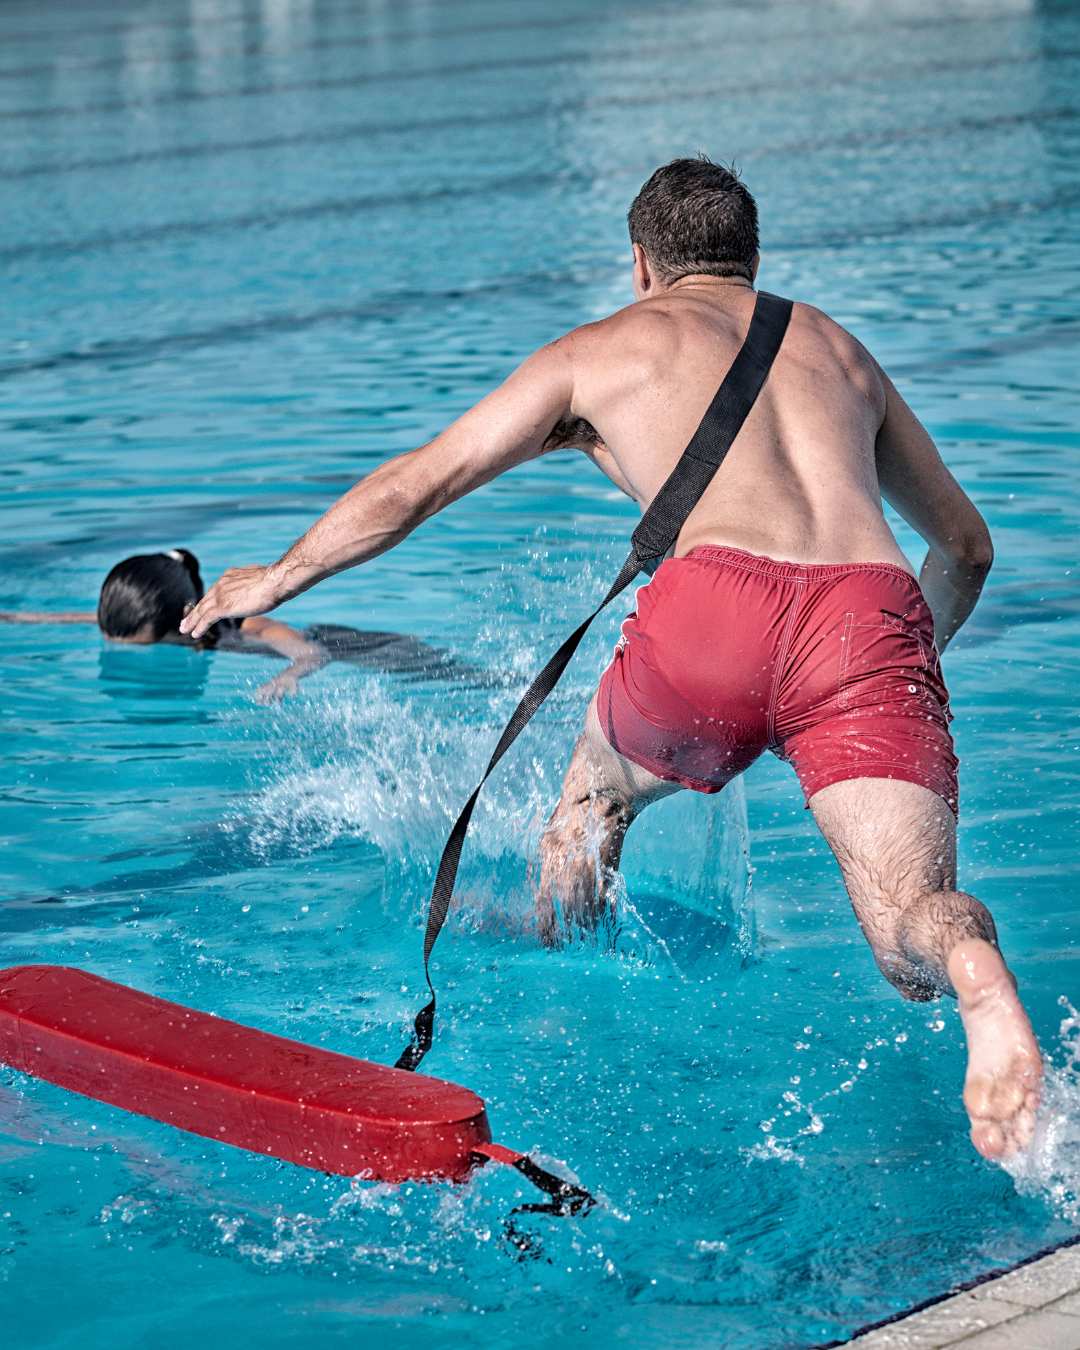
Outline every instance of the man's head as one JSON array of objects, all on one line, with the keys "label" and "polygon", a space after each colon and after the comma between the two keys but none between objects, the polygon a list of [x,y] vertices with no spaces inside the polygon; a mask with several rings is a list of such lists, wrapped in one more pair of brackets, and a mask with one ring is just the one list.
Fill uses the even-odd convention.
[{"label": "man's head", "polygon": [[635,288],[642,293],[665,288],[689,274],[754,279],[758,258],[758,233],[757,210],[753,197],[733,172],[703,157],[676,159],[655,171],[637,195],[628,212],[630,238],[635,247]]}]

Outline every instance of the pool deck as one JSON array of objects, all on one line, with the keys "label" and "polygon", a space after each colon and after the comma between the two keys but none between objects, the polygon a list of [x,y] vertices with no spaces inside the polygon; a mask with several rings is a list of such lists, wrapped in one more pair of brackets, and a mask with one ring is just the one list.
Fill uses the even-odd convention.
[{"label": "pool deck", "polygon": [[935,1350],[939,1347],[961,1347],[965,1350],[1080,1350],[1080,1239],[936,1300],[866,1330],[845,1344],[864,1350]]}]

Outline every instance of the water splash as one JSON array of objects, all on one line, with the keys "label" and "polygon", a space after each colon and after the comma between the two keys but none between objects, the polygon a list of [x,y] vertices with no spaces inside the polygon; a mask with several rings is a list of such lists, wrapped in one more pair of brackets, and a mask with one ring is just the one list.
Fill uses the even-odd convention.
[{"label": "water splash", "polygon": [[[452,813],[445,769],[446,731],[423,715],[409,698],[396,695],[374,676],[351,688],[310,701],[302,708],[278,712],[283,732],[269,781],[230,823],[231,830],[247,830],[250,844],[257,853],[271,854],[285,841],[292,849],[312,852],[328,847],[343,835],[361,835],[387,855],[396,854],[442,827]],[[456,745],[458,764],[463,756],[471,772],[469,746]]]},{"label": "water splash", "polygon": [[1013,1179],[1019,1194],[1043,1197],[1059,1216],[1071,1224],[1080,1223],[1080,1015],[1064,996],[1057,1000],[1066,1013],[1059,1026],[1059,1041],[1064,1054],[1064,1062],[1058,1066],[1048,1058],[1044,1061],[1045,1075],[1042,1101],[1031,1146],[1025,1152],[1003,1162],[1003,1167]]},{"label": "water splash", "polygon": [[[276,713],[281,728],[271,765],[258,767],[259,788],[224,826],[230,834],[244,837],[255,856],[318,852],[344,838],[363,839],[383,856],[384,895],[411,895],[418,906],[427,893],[430,871],[461,803],[464,786],[478,780],[499,730],[517,697],[512,689],[471,690],[453,701],[454,711],[424,690],[407,694],[374,676]],[[626,885],[622,914],[636,937],[625,949],[678,966],[671,944],[704,952],[728,946],[743,960],[753,954],[754,930],[749,899],[749,844],[744,791],[737,782],[716,800],[681,794],[650,807],[646,823],[631,831],[622,862]],[[570,725],[512,752],[505,769],[492,779],[479,799],[460,876],[459,910],[475,928],[529,919],[539,838],[555,801],[574,734]],[[706,942],[698,932],[690,942],[680,928],[687,912],[723,927]],[[677,905],[680,915],[658,919],[655,904],[638,905],[641,896]]]}]

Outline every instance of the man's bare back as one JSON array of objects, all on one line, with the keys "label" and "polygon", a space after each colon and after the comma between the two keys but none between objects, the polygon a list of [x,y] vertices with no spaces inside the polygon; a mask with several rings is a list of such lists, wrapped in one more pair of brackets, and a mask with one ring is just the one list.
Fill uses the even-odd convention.
[{"label": "man's bare back", "polygon": [[[782,349],[733,449],[683,529],[676,551],[680,555],[703,543],[721,543],[778,558],[804,562],[889,561],[909,568],[882,514],[874,447],[887,410],[884,384],[876,364],[854,338],[817,309],[796,304]],[[557,429],[551,444],[580,444],[616,485],[645,508],[667,477],[694,432],[745,336],[756,296],[749,282],[700,276],[688,279],[655,298],[646,298],[563,339],[573,374],[572,422]],[[589,428],[595,428],[596,442],[588,444]]]},{"label": "man's bare back", "polygon": [[[541,934],[554,941],[559,912],[589,922],[607,906],[625,832],[649,801],[683,787],[715,792],[767,749],[793,764],[815,819],[837,859],[851,901],[881,972],[909,999],[955,994],[970,1049],[965,1094],[974,1144],[989,1157],[1012,1152],[1030,1139],[1042,1070],[1037,1046],[985,906],[956,887],[956,770],[947,694],[937,658],[975,605],[993,555],[982,516],[946,468],[932,440],[868,351],[819,310],[797,304],[779,355],[740,435],[638,604],[592,701],[544,840],[537,909]],[[565,446],[577,446],[642,507],[651,501],[689,442],[749,328],[758,260],[756,206],[736,176],[706,160],[677,160],[654,173],[630,209],[635,304],[534,352],[503,384],[424,447],[392,458],[344,496],[273,565],[230,569],[180,625],[194,639],[220,619],[264,613],[323,579],[395,546],[432,514],[514,466]],[[928,550],[917,582],[882,513],[884,497],[926,541]]]},{"label": "man's bare back", "polygon": [[[622,490],[645,507],[666,479],[713,397],[747,330],[755,296],[751,281],[692,274],[667,287],[656,282],[639,250],[634,268],[636,302],[605,320],[579,328],[534,353],[498,387],[428,444],[387,461],[350,491],[279,560],[268,568],[234,569],[207,598],[183,631],[197,638],[208,626],[211,605],[219,618],[247,607],[262,613],[340,570],[357,565],[394,546],[431,515],[512,467],[563,447],[579,447]],[[993,554],[984,521],[945,465],[929,436],[870,354],[847,332],[817,309],[796,303],[783,348],[733,450],[686,523],[675,550],[680,556],[699,543],[722,543],[781,559],[803,562],[891,562],[912,571],[882,513],[882,495],[931,545],[920,578],[942,649],[972,610]]]}]

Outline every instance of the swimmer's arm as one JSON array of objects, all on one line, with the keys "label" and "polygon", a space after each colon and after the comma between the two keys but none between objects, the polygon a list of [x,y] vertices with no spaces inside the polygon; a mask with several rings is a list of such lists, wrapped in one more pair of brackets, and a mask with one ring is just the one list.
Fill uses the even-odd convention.
[{"label": "swimmer's arm", "polygon": [[295,629],[277,620],[260,617],[245,618],[240,627],[241,638],[271,649],[290,660],[290,664],[276,676],[259,687],[255,692],[255,699],[261,703],[274,703],[295,692],[301,679],[322,668],[331,658],[321,645],[306,638]]},{"label": "swimmer's arm", "polygon": [[885,415],[877,437],[876,457],[881,494],[930,546],[920,574],[920,583],[932,613],[938,647],[943,650],[974,609],[993,561],[992,541],[984,519],[945,465],[932,439],[890,381],[882,372],[886,401]]},{"label": "swimmer's arm", "polygon": [[382,465],[346,493],[274,565],[231,569],[221,577],[181,624],[181,631],[197,639],[220,618],[265,613],[331,575],[367,561],[395,546],[438,511],[513,467],[543,454],[553,428],[572,412],[573,379],[569,336],[535,352],[499,387],[424,447],[399,455]]},{"label": "swimmer's arm", "polygon": [[24,624],[97,624],[97,612],[16,612],[0,611],[0,622]]}]

